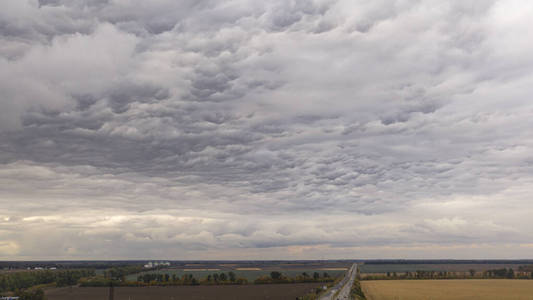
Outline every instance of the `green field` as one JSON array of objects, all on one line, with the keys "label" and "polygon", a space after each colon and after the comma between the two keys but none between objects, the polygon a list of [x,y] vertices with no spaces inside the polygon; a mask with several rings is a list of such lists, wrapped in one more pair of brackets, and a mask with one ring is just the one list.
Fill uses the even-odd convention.
[{"label": "green field", "polygon": [[368,300],[476,300],[533,300],[533,280],[384,280],[380,281],[361,281],[363,290]]},{"label": "green field", "polygon": [[[146,273],[167,274],[171,276],[174,274],[181,277],[185,274],[192,274],[196,278],[201,279],[206,277],[210,274],[219,273],[227,273],[231,271],[236,274],[236,278],[244,278],[251,282],[258,278],[262,276],[268,276],[273,270],[223,270],[215,271],[217,270],[209,271],[194,271],[179,269],[164,269],[160,270],[149,271],[130,275],[126,276],[126,280],[131,281],[136,281],[138,276]],[[334,270],[312,269],[299,269],[295,270],[279,270],[282,274],[288,277],[295,277],[305,272],[309,275],[312,276],[314,272],[318,272],[322,278],[324,272],[328,273],[330,277],[334,278],[338,276],[344,275],[345,271],[343,270]]]}]

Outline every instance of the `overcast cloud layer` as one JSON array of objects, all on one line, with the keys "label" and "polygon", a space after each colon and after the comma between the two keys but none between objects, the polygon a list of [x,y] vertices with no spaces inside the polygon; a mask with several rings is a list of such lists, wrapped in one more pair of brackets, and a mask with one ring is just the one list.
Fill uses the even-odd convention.
[{"label": "overcast cloud layer", "polygon": [[468,0],[446,1],[293,0],[267,1],[156,0],[2,0],[0,8],[0,259],[150,259],[437,258],[532,258],[533,244],[533,54],[533,1],[524,0],[481,1]]}]

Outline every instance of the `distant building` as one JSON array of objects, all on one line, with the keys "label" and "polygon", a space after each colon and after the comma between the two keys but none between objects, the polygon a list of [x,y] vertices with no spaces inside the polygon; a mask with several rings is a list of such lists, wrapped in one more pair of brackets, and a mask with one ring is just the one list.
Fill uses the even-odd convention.
[{"label": "distant building", "polygon": [[18,297],[11,297],[7,296],[9,297],[0,297],[0,300],[17,300],[20,298]]},{"label": "distant building", "polygon": [[149,262],[143,266],[145,267],[143,268],[152,268],[160,266],[170,266],[170,262],[166,261],[168,262]]}]

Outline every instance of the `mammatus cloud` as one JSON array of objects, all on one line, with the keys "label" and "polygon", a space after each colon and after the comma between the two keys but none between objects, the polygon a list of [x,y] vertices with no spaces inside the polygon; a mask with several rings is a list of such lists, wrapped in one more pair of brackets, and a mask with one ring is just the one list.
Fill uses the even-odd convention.
[{"label": "mammatus cloud", "polygon": [[524,258],[530,255],[533,224],[529,215],[533,182],[532,130],[533,43],[527,38],[533,27],[533,5],[527,1],[269,1],[136,1],[132,0],[64,1],[6,0],[0,14],[0,259],[107,258],[229,259],[236,258],[364,258],[381,257]]}]

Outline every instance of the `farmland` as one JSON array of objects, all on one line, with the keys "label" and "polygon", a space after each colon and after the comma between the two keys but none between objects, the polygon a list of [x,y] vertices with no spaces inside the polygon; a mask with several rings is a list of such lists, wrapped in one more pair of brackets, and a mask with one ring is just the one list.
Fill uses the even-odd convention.
[{"label": "farmland", "polygon": [[[293,300],[297,297],[308,293],[314,288],[320,286],[320,284],[304,283],[306,284],[280,284],[258,285],[230,285],[208,286],[182,286],[160,287],[121,287],[115,288],[115,300],[141,300],[164,299],[187,299],[191,300],[210,299],[228,300],[233,299],[240,299],[244,300],[251,299],[268,299]],[[53,289],[46,292],[48,300],[106,300],[108,296],[108,288],[90,288],[68,287],[70,288]]]},{"label": "farmland", "polygon": [[533,300],[533,281],[529,280],[474,280],[399,280],[377,281],[362,281],[361,283],[366,296],[368,300],[424,300],[428,299],[437,300],[498,300],[502,299],[511,300]]},{"label": "farmland", "polygon": [[311,276],[315,273],[319,273],[321,277],[326,273],[332,278],[342,276],[351,265],[349,261],[239,261],[227,262],[206,261],[202,262],[173,262],[170,267],[159,269],[144,270],[141,272],[131,273],[124,278],[128,281],[137,281],[138,277],[147,274],[167,274],[171,277],[176,276],[180,278],[185,275],[190,275],[199,280],[205,279],[209,275],[233,272],[237,278],[243,278],[250,282],[252,282],[258,278],[264,276],[270,276],[272,271],[278,271],[284,276],[292,278],[302,275],[304,272]]},{"label": "farmland", "polygon": [[[156,270],[133,274],[126,277],[127,281],[135,281],[139,275],[142,275],[147,273],[156,274],[162,274],[175,275],[180,277],[186,274],[190,274],[199,279],[204,278],[211,274],[225,272],[219,269],[163,269],[159,270]],[[280,269],[280,271],[284,276],[291,277],[295,277],[302,274],[304,272],[311,275],[315,272],[317,272],[322,275],[325,272],[334,278],[343,275],[347,270],[343,268],[332,269],[324,268],[315,268],[313,269]],[[264,270],[260,268],[251,268],[247,269],[243,268],[237,268],[230,271],[232,271],[239,278],[244,278],[251,282],[262,276],[269,276],[272,270]]]}]

